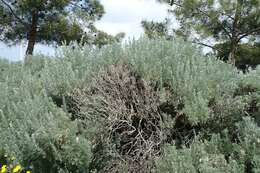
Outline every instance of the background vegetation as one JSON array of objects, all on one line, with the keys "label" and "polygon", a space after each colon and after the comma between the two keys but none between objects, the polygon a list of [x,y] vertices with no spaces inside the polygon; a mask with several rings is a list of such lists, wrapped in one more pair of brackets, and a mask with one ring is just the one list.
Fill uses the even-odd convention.
[{"label": "background vegetation", "polygon": [[[169,9],[168,10],[171,17],[162,22],[144,21],[142,23],[146,35],[150,38],[161,36],[165,36],[169,39],[176,36],[180,36],[187,40],[188,40],[201,47],[211,50],[213,54],[226,62],[232,63],[232,64],[245,71],[250,67],[254,67],[259,64],[259,46],[260,24],[260,0],[157,0],[157,1],[168,5]],[[174,23],[175,27],[171,26],[171,18]],[[241,53],[246,52],[247,54]]]},{"label": "background vegetation", "polygon": [[11,45],[19,43],[23,40],[28,41],[26,55],[32,55],[34,50],[35,44],[39,43],[51,45],[60,45],[63,43],[68,44],[72,41],[83,42],[86,44],[93,45],[100,47],[106,44],[120,41],[124,36],[123,32],[113,36],[99,30],[94,26],[94,22],[101,19],[101,18],[105,12],[101,3],[97,0],[24,0],[0,0],[0,40],[7,44]]},{"label": "background vegetation", "polygon": [[[22,165],[23,171],[28,170],[37,173],[138,172],[143,173],[158,172],[221,173],[260,173],[260,71],[259,62],[260,5],[258,0],[175,0],[157,0],[169,4],[169,12],[173,14],[179,23],[179,29],[171,28],[169,18],[162,22],[141,21],[147,37],[124,44],[119,43],[124,36],[123,32],[113,37],[95,28],[93,22],[100,19],[104,13],[103,7],[98,0],[32,0],[10,1],[0,0],[0,40],[12,45],[23,40],[28,40],[25,62],[16,62],[0,61],[0,166],[7,165],[7,172],[12,165]],[[60,46],[54,57],[33,54],[34,45],[38,42]],[[196,45],[205,46],[215,51],[206,55]],[[211,40],[213,44],[207,44],[206,40]]]},{"label": "background vegetation", "polygon": [[24,167],[40,173],[65,172],[190,172],[198,173],[219,172],[237,172],[256,173],[260,171],[260,118],[260,71],[259,67],[244,74],[231,65],[223,62],[214,57],[203,56],[191,43],[178,39],[171,41],[163,39],[155,39],[151,40],[143,38],[124,45],[118,44],[107,45],[101,48],[97,48],[75,44],[61,47],[54,58],[35,55],[25,64],[8,62],[1,59],[0,66],[0,119],[1,157],[3,162],[8,162],[3,153],[14,156]]}]

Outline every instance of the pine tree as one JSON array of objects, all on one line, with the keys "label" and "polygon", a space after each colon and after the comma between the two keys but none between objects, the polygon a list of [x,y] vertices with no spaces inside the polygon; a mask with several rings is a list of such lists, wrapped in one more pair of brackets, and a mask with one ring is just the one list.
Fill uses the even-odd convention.
[{"label": "pine tree", "polygon": [[[186,37],[187,37],[192,39],[195,43],[215,49],[216,49],[213,45],[209,45],[202,42],[201,40],[205,38],[214,38],[218,42],[229,42],[228,48],[229,56],[229,61],[233,64],[235,64],[235,56],[237,52],[240,42],[244,39],[255,39],[260,33],[260,0],[158,0],[161,2],[167,3],[174,7],[169,10],[176,16],[176,17],[180,24],[180,29],[177,31]],[[199,39],[194,37],[195,34],[199,35]]]},{"label": "pine tree", "polygon": [[[86,32],[92,28],[93,28],[93,22],[101,18],[104,13],[103,7],[98,0],[9,0],[11,1],[1,0],[0,3],[0,31],[1,29],[0,40],[9,43],[17,43],[23,40],[27,40],[28,42],[26,54],[33,54],[34,47],[37,42],[45,43],[49,44],[52,43],[61,44],[64,40],[68,43],[73,40],[79,41],[84,35],[87,42],[89,36]],[[83,23],[86,28],[83,30]]]}]

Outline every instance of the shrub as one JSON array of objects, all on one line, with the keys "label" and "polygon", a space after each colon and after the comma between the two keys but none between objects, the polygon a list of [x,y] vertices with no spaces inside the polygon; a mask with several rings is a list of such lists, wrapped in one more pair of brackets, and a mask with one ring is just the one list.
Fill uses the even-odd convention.
[{"label": "shrub", "polygon": [[51,100],[46,94],[45,90],[37,76],[32,75],[29,70],[27,70],[17,64],[15,69],[10,63],[10,68],[2,75],[6,78],[0,82],[0,95],[1,99],[0,104],[0,120],[1,124],[0,129],[1,145],[1,149],[4,149],[5,153],[15,156],[23,166],[33,166],[33,172],[56,172],[60,169],[69,170],[87,170],[91,156],[91,152],[89,143],[85,138],[79,137],[81,142],[76,142],[76,137],[77,128],[76,124],[71,122],[65,112],[55,106]]},{"label": "shrub", "polygon": [[[149,169],[148,162],[157,155],[160,151],[161,136],[160,123],[161,119],[158,108],[159,104],[159,97],[152,87],[137,74],[133,71],[129,65],[123,64],[111,65],[105,70],[100,72],[93,81],[93,85],[89,88],[84,88],[80,90],[76,90],[73,97],[78,103],[80,111],[80,119],[85,121],[102,122],[102,128],[98,134],[99,138],[103,140],[98,142],[104,142],[115,143],[116,151],[128,162],[129,170],[136,172],[136,171],[144,168]],[[84,128],[88,128],[86,124]]]},{"label": "shrub", "polygon": [[259,168],[259,154],[258,150],[260,143],[258,135],[259,128],[250,118],[246,118],[240,122],[236,124],[238,132],[239,140],[237,143],[232,142],[229,137],[226,130],[223,130],[221,134],[215,135],[214,134],[210,140],[202,140],[198,138],[195,140],[189,148],[185,147],[181,149],[177,149],[173,146],[167,146],[163,157],[157,161],[157,168],[158,172],[199,172],[203,173],[214,172],[257,172]]},{"label": "shrub", "polygon": [[233,67],[218,60],[214,57],[205,57],[189,43],[176,39],[172,41],[161,39],[150,40],[144,38],[122,45],[116,44],[105,46],[100,49],[79,45],[63,46],[54,58],[44,57],[40,55],[32,57],[27,64],[0,61],[0,136],[1,140],[0,151],[0,159],[4,158],[5,153],[15,156],[23,166],[32,166],[34,172],[155,172],[239,172],[254,173],[259,172],[260,161],[259,157],[260,93],[260,71],[259,67],[245,74],[241,73]]}]

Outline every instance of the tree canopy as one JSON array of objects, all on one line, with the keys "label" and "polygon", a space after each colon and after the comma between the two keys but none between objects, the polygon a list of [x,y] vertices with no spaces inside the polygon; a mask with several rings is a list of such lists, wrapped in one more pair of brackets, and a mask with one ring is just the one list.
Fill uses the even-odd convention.
[{"label": "tree canopy", "polygon": [[102,34],[102,40],[112,39],[113,37],[96,29],[93,24],[95,21],[100,19],[104,13],[104,9],[98,0],[8,0],[0,0],[0,28],[1,32],[0,36],[0,40],[12,45],[19,42],[22,40],[28,40],[28,44],[26,54],[32,54],[34,49],[34,45],[38,42],[46,44],[60,44],[64,41],[68,43],[75,40],[78,41],[82,40],[86,43],[97,44],[101,41],[96,41],[94,37]]},{"label": "tree canopy", "polygon": [[167,18],[165,21],[161,22],[147,21],[143,20],[141,23],[144,30],[145,35],[149,36],[148,37],[148,38],[165,37],[170,37],[169,28],[169,21]]},{"label": "tree canopy", "polygon": [[173,7],[168,10],[173,13],[180,24],[180,28],[176,32],[189,39],[196,43],[213,48],[214,50],[214,45],[209,45],[202,41],[205,39],[209,39],[214,40],[215,43],[220,43],[229,42],[228,50],[229,54],[229,60],[235,65],[235,55],[240,44],[242,40],[245,40],[253,42],[260,33],[260,0],[157,0],[163,3],[167,3]]},{"label": "tree canopy", "polygon": [[[244,71],[245,71],[249,68],[248,67],[254,68],[258,65],[260,64],[260,45],[259,43],[251,44],[246,43],[242,43],[238,45],[237,51],[235,55],[236,62],[236,66],[240,69]],[[222,51],[217,52],[217,57],[220,57],[222,60],[227,61],[228,59],[229,53],[229,49],[230,43],[228,42],[224,42],[226,43],[217,44],[214,46]]]}]

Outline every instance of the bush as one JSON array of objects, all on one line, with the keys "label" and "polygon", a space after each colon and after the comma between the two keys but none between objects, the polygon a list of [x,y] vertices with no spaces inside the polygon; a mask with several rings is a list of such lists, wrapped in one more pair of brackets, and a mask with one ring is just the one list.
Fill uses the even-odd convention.
[{"label": "bush", "polygon": [[213,172],[258,172],[259,168],[259,157],[260,157],[258,149],[256,149],[260,147],[259,128],[250,118],[245,118],[240,122],[236,124],[238,132],[238,139],[240,140],[235,143],[231,141],[228,135],[228,131],[224,130],[221,134],[213,135],[210,140],[204,140],[197,138],[192,144],[189,148],[185,147],[181,149],[177,149],[173,146],[167,146],[163,157],[157,161],[157,168],[158,172],[199,172],[204,173]]},{"label": "bush", "polygon": [[27,64],[0,61],[0,136],[1,140],[0,151],[0,159],[3,160],[5,154],[14,155],[23,167],[32,167],[33,172],[159,172],[239,172],[254,173],[259,172],[260,166],[259,148],[260,104],[260,71],[259,67],[245,74],[241,73],[233,67],[218,60],[214,57],[205,57],[196,49],[191,44],[178,39],[171,41],[160,39],[148,40],[144,38],[123,45],[116,44],[105,46],[100,49],[77,45],[65,46],[60,49],[55,58],[44,57],[39,55],[33,56]]},{"label": "bush", "polygon": [[87,170],[91,155],[90,144],[85,138],[79,137],[81,142],[76,142],[77,135],[76,137],[77,128],[76,124],[71,122],[66,113],[56,106],[46,94],[46,92],[37,75],[32,75],[28,70],[21,66],[17,65],[15,69],[11,63],[10,66],[9,71],[3,72],[4,80],[0,82],[0,95],[1,99],[0,104],[0,119],[1,125],[0,129],[1,143],[1,149],[4,149],[5,153],[12,155],[26,167],[33,166],[33,172],[56,172],[60,169],[68,170],[72,170],[76,168],[79,170]]},{"label": "bush", "polygon": [[[97,136],[103,140],[97,142],[103,142],[114,143],[118,153],[128,162],[129,169],[135,172],[144,168],[149,169],[149,166],[145,166],[152,159],[158,155],[160,151],[161,137],[160,123],[161,119],[158,108],[159,104],[159,97],[152,87],[137,74],[130,69],[129,65],[123,64],[109,66],[105,71],[101,71],[96,77],[93,82],[93,86],[89,88],[84,88],[80,90],[76,90],[72,98],[76,100],[80,109],[80,115],[79,119],[87,121],[100,122],[102,123],[102,127]],[[88,128],[86,124],[84,128]]]}]

